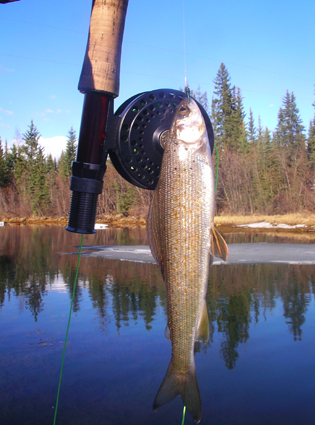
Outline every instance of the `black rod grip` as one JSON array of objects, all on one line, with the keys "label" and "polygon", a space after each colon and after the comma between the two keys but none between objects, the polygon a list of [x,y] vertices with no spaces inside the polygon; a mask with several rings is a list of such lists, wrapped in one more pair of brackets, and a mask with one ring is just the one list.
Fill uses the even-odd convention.
[{"label": "black rod grip", "polygon": [[94,229],[96,217],[98,196],[102,191],[103,181],[103,177],[106,170],[106,165],[83,163],[76,161],[72,163],[72,174],[70,186],[70,190],[72,190],[72,194],[68,225],[65,230],[76,233],[89,234],[95,233]]},{"label": "black rod grip", "polygon": [[68,225],[66,228],[66,230],[71,232],[85,234],[91,234],[95,233],[95,229],[94,229],[96,217],[98,194],[73,191],[72,195],[69,218]]}]

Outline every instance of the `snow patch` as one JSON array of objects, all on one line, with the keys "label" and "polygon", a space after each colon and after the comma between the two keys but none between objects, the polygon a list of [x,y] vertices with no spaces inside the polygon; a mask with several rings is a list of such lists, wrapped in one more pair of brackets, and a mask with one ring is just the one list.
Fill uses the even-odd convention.
[{"label": "snow patch", "polygon": [[244,224],[242,225],[237,225],[237,227],[250,228],[257,228],[276,229],[276,228],[283,229],[290,229],[308,227],[304,224],[291,225],[285,224],[274,224],[267,222],[259,222],[257,223]]}]

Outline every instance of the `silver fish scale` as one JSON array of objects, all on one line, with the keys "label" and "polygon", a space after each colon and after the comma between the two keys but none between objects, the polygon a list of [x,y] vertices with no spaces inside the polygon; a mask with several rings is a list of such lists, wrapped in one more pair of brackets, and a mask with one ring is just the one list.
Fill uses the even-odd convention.
[{"label": "silver fish scale", "polygon": [[194,152],[192,148],[180,142],[169,141],[165,149],[158,185],[155,191],[149,217],[149,235],[151,250],[161,268],[167,291],[168,307],[168,323],[172,344],[172,363],[175,370],[179,373],[185,373],[193,361],[193,348],[196,337],[196,332],[201,316],[207,287],[211,239],[210,228],[213,223],[214,207],[212,203],[214,188],[213,173],[210,152],[207,148],[204,153]]}]

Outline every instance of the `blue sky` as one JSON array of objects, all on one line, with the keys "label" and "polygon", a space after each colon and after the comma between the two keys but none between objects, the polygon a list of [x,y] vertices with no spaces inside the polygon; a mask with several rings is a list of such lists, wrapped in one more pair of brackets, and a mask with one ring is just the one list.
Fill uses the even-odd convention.
[{"label": "blue sky", "polygon": [[[184,86],[185,70],[184,45],[184,24],[185,20],[187,78],[191,88],[195,90],[199,84],[202,91],[206,91],[210,102],[213,94],[213,82],[221,62],[225,63],[231,77],[231,84],[241,88],[247,120],[251,108],[257,125],[260,114],[262,125],[273,130],[277,123],[277,115],[286,91],[294,92],[302,120],[307,132],[310,120],[314,117],[315,110],[312,104],[315,100],[314,89],[315,77],[314,33],[315,0],[304,0],[298,4],[292,0],[267,0],[260,2],[253,0],[224,0],[214,2],[207,0],[146,0],[129,0],[123,44],[119,97],[115,101],[115,110],[124,101],[139,92],[161,88],[179,89]],[[23,0],[0,6],[0,135],[3,142],[7,140],[9,145],[27,130],[32,119],[42,136],[41,142],[46,152],[58,157],[65,146],[65,139],[71,126],[79,133],[83,99],[77,88],[87,41],[91,6],[91,0]]]}]

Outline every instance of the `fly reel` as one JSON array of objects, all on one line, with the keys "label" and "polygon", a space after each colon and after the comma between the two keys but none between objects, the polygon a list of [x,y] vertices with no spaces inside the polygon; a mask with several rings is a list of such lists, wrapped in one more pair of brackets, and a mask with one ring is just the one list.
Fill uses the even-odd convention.
[{"label": "fly reel", "polygon": [[[158,89],[153,91],[141,93],[132,97],[123,103],[109,120],[107,140],[108,153],[113,164],[116,169],[122,177],[132,184],[141,188],[154,190],[157,184],[159,176],[163,153],[163,149],[160,142],[162,136],[165,131],[170,129],[174,114],[178,105],[187,95],[180,91],[168,89]],[[211,151],[213,151],[214,139],[212,126],[209,118],[203,107],[197,102],[204,118],[208,134]]]}]

